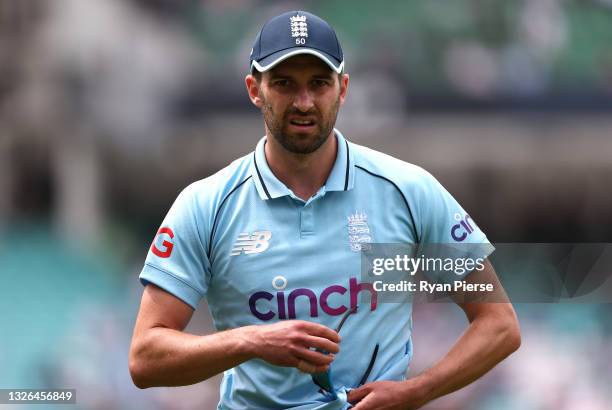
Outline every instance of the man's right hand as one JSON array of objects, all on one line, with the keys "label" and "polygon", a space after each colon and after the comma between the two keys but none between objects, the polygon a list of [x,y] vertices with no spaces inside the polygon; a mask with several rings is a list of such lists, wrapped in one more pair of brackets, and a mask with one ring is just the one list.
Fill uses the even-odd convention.
[{"label": "man's right hand", "polygon": [[[297,368],[306,373],[313,373],[325,371],[333,360],[333,354],[339,351],[340,337],[337,332],[322,325],[306,321],[288,320],[268,325],[255,325],[236,328],[203,336],[191,334],[184,331],[193,313],[193,308],[178,298],[153,284],[148,284],[144,290],[140,308],[136,322],[130,350],[129,367],[135,385],[141,388],[160,386],[182,386],[200,382],[253,358],[259,358],[275,365]],[[314,349],[332,353],[326,354]]]},{"label": "man's right hand", "polygon": [[[328,370],[330,364],[334,358],[334,354],[339,352],[340,337],[337,332],[325,326],[312,322],[297,320],[289,320],[267,325],[248,326],[244,328],[245,341],[251,344],[254,356],[277,366],[295,367],[306,373],[318,373]],[[319,351],[324,351],[332,354],[326,354]]]}]

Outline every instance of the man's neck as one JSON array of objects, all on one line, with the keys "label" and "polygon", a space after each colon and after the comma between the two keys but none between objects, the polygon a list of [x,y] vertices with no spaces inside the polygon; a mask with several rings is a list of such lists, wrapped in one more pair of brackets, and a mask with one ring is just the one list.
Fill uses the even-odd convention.
[{"label": "man's neck", "polygon": [[328,138],[315,152],[308,154],[296,154],[289,152],[276,141],[272,138],[267,138],[267,142],[265,145],[265,154],[267,163],[274,175],[288,187],[298,197],[306,201],[314,195],[325,183],[330,174],[336,159],[337,153],[337,139],[333,131]]}]

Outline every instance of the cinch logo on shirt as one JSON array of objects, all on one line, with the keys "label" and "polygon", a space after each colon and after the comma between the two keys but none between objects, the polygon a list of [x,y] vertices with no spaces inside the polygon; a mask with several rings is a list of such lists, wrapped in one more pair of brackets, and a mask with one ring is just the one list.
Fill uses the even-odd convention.
[{"label": "cinch logo on shirt", "polygon": [[463,218],[459,213],[455,213],[454,219],[459,222],[451,227],[451,235],[454,240],[460,242],[466,239],[468,235],[469,235],[475,230],[472,226],[469,221],[471,220],[470,216],[467,213]]},{"label": "cinch logo on shirt", "polygon": [[[259,291],[252,294],[249,299],[249,306],[252,314],[259,319],[263,321],[267,321],[272,319],[278,314],[278,319],[296,319],[296,303],[308,303],[310,308],[310,317],[318,317],[318,305],[326,314],[334,316],[341,315],[349,309],[346,305],[334,306],[329,306],[328,299],[332,293],[337,293],[343,295],[348,291],[349,293],[349,304],[351,309],[356,308],[358,304],[358,296],[360,292],[365,291],[370,292],[370,307],[373,312],[377,306],[377,294],[372,284],[368,282],[359,283],[355,277],[349,279],[349,288],[339,285],[332,285],[326,288],[317,296],[313,290],[306,288],[293,289],[287,296],[284,291],[279,291],[274,294],[266,291]],[[285,278],[277,276],[273,281],[273,286],[277,289],[284,289],[287,282]],[[260,309],[257,308],[257,302],[263,299],[269,301],[271,306],[268,310]],[[275,283],[280,277],[284,282],[284,286],[279,286]]]},{"label": "cinch logo on shirt", "polygon": [[251,254],[264,252],[269,246],[269,241],[272,235],[271,231],[256,231],[252,234],[244,233],[240,233],[230,255],[235,256],[239,255],[243,252],[246,254]]}]

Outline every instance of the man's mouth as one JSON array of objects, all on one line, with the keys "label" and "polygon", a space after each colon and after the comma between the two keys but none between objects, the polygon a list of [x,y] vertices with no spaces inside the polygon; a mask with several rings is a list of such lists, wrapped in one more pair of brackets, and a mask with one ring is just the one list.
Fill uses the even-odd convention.
[{"label": "man's mouth", "polygon": [[294,127],[300,129],[308,129],[314,127],[315,123],[316,122],[312,119],[300,118],[293,118],[288,122]]},{"label": "man's mouth", "polygon": [[314,125],[314,121],[310,120],[302,119],[294,119],[290,121],[291,124],[299,126],[310,126]]}]

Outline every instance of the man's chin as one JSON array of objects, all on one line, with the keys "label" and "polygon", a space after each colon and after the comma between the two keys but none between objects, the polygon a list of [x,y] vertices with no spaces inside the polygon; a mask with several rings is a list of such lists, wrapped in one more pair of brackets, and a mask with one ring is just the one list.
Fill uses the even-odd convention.
[{"label": "man's chin", "polygon": [[321,145],[309,144],[288,144],[284,146],[286,150],[294,154],[304,154],[302,155],[310,154],[316,151],[320,146]]},{"label": "man's chin", "polygon": [[286,130],[283,134],[279,141],[284,148],[288,151],[297,154],[308,154],[314,152],[324,143],[327,138],[321,136],[320,130],[315,130],[318,132],[293,132]]}]

